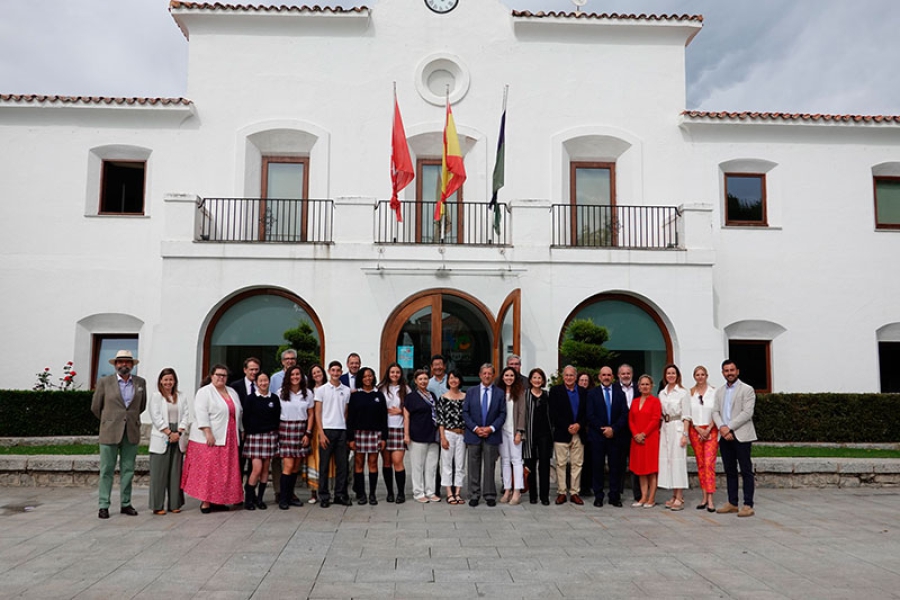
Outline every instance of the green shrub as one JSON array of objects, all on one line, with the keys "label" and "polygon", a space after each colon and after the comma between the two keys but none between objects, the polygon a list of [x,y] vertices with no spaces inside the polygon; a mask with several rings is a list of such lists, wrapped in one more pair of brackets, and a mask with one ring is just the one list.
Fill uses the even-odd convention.
[{"label": "green shrub", "polygon": [[783,442],[885,443],[900,442],[900,394],[852,393],[773,393],[758,395],[754,415],[754,423],[760,441]]},{"label": "green shrub", "polygon": [[97,435],[100,423],[90,410],[92,395],[92,391],[50,391],[0,390],[0,437],[28,437],[86,435]]}]

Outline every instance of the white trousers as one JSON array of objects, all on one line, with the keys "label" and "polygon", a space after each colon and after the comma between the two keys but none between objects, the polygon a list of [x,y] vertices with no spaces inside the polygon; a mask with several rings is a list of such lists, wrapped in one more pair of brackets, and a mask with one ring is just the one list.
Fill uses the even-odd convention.
[{"label": "white trousers", "polygon": [[410,441],[408,452],[410,463],[409,473],[411,478],[413,495],[415,499],[435,494],[434,485],[435,485],[439,451],[437,443],[422,443]]},{"label": "white trousers", "polygon": [[445,429],[445,436],[449,444],[449,449],[442,449],[440,454],[441,468],[441,484],[445,487],[455,486],[461,488],[466,480],[466,446],[464,442],[464,436]]},{"label": "white trousers", "polygon": [[515,480],[515,489],[521,490],[524,489],[522,449],[522,444],[515,445],[514,441],[515,433],[511,434],[504,430],[502,431],[502,442],[500,446],[500,451],[502,478],[504,490],[512,490]]}]

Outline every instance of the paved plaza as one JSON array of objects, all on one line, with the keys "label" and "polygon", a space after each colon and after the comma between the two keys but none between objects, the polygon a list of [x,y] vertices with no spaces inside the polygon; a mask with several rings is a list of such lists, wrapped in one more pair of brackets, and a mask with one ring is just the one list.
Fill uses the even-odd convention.
[{"label": "paved plaza", "polygon": [[322,508],[313,504],[283,512],[277,509],[200,514],[196,500],[189,500],[184,513],[153,516],[147,508],[147,489],[135,489],[136,518],[118,514],[116,493],[108,522],[97,519],[95,488],[0,487],[0,598],[206,599],[389,598],[637,598],[900,598],[900,489],[757,489],[757,516],[746,519],[694,510],[697,491],[687,493],[691,503],[684,512],[610,507],[520,505],[491,508],[414,503]]}]

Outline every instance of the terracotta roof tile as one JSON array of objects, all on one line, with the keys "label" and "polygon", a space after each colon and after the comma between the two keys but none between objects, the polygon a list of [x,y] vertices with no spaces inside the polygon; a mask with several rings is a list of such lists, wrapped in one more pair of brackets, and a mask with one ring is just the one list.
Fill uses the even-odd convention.
[{"label": "terracotta roof tile", "polygon": [[574,12],[551,11],[547,12],[541,11],[536,12],[513,10],[512,13],[513,17],[526,18],[563,18],[586,19],[628,20],[647,21],[690,21],[703,22],[703,15],[690,15],[686,14],[678,15],[635,14],[613,13],[596,13]]},{"label": "terracotta roof tile", "polygon": [[189,106],[193,104],[189,99],[181,98],[135,97],[74,96],[42,95],[0,94],[0,101],[4,102],[32,104],[45,103],[53,104],[88,105],[104,104],[109,105],[135,105],[168,106],[172,105]]},{"label": "terracotta roof tile", "polygon": [[303,12],[340,14],[345,13],[364,13],[368,11],[368,7],[356,7],[348,8],[313,5],[285,5],[239,4],[216,2],[200,2],[177,0],[170,0],[170,9],[200,10],[207,11],[265,12]]},{"label": "terracotta roof tile", "polygon": [[825,123],[849,123],[900,124],[900,115],[878,115],[824,114],[774,112],[752,112],[748,111],[740,112],[684,110],[681,114],[692,119],[704,119],[720,121],[769,122],[798,122]]}]

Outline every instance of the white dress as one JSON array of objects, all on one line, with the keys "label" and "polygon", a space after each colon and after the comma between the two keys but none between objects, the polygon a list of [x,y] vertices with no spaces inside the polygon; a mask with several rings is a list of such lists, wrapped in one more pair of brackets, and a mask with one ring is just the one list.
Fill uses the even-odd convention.
[{"label": "white dress", "polygon": [[663,422],[660,434],[659,457],[658,487],[668,489],[688,489],[688,479],[686,463],[686,447],[681,447],[681,441],[685,427],[682,419],[684,414],[690,417],[690,402],[689,391],[679,386],[669,393],[665,387],[659,394],[663,416],[668,415],[669,421]]}]

